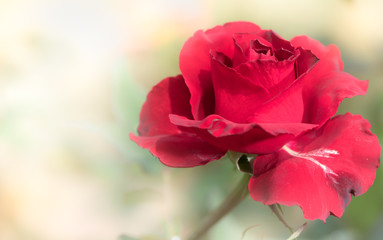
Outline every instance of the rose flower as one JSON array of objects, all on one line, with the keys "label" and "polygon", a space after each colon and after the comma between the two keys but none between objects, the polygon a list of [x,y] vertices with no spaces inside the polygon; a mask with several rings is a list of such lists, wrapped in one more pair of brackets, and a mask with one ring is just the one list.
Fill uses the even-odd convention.
[{"label": "rose flower", "polygon": [[362,195],[373,183],[377,167],[379,166],[380,148],[377,137],[371,133],[369,122],[358,115],[347,114],[333,117],[337,113],[338,106],[343,99],[365,94],[368,87],[368,81],[362,81],[342,71],[343,65],[338,48],[334,45],[326,46],[306,36],[297,36],[288,42],[270,30],[263,30],[253,23],[247,22],[233,22],[204,31],[198,31],[184,44],[179,57],[179,64],[182,75],[166,78],[156,85],[149,93],[141,111],[137,136],[131,133],[130,138],[140,146],[147,149],[165,165],[173,167],[190,167],[202,165],[222,157],[229,151],[245,154],[257,154],[252,167],[253,174],[249,183],[250,194],[253,199],[268,205],[277,203],[287,205],[298,205],[302,208],[305,218],[325,220],[330,214],[340,217],[353,195]]}]

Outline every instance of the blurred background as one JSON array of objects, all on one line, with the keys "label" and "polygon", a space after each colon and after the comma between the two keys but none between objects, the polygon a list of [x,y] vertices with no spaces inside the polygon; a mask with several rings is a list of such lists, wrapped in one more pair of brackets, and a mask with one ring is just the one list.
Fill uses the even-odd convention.
[{"label": "blurred background", "polygon": [[[145,150],[141,149],[129,140],[128,133],[136,131],[140,109],[150,88],[164,78],[178,74],[178,54],[184,42],[198,29],[206,29],[229,21],[240,20],[252,21],[265,29],[272,29],[287,39],[304,33],[326,44],[334,43],[341,49],[346,71],[361,79],[371,81],[367,95],[344,100],[339,113],[350,112],[362,115],[370,121],[373,131],[382,140],[383,129],[383,1],[377,0],[308,0],[304,1],[260,0],[229,1],[211,0],[124,0],[0,0],[0,240],[98,240],[167,239],[176,240],[203,219],[206,213],[218,206],[240,177],[229,161],[215,161],[206,166],[189,169],[172,169],[163,166]],[[382,169],[378,168],[377,181],[367,193],[352,200],[341,220],[330,216],[326,224],[320,221],[311,222],[300,239],[383,239],[383,184]],[[206,239],[221,240],[241,239],[242,232],[248,227],[258,225],[248,231],[243,239],[286,239],[290,234],[266,206],[248,198],[213,228]],[[305,222],[299,209],[295,207],[283,207],[286,220],[296,229]]]}]

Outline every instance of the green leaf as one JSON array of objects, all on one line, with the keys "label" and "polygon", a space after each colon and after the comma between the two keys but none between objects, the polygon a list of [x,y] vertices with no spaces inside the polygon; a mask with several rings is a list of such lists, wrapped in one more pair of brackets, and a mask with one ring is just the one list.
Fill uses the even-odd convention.
[{"label": "green leaf", "polygon": [[252,175],[253,172],[252,165],[250,162],[249,158],[245,155],[243,155],[238,159],[237,164],[237,166],[238,170],[244,173],[246,173]]},{"label": "green leaf", "polygon": [[228,151],[227,154],[229,158],[236,166],[239,171],[244,173],[252,175],[253,171],[252,167],[253,165],[254,160],[256,156],[257,155],[250,154],[246,154],[230,151]]}]

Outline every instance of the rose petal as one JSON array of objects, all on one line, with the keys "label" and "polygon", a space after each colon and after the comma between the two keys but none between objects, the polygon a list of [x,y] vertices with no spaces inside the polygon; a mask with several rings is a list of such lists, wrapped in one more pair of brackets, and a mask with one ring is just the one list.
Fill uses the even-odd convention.
[{"label": "rose petal", "polygon": [[[303,121],[305,106],[305,102],[303,96],[304,79],[305,75],[310,73],[315,66],[318,59],[310,51],[299,48],[296,50],[298,55],[294,59],[273,63],[268,63],[271,69],[268,69],[265,74],[258,74],[263,77],[257,77],[260,79],[267,76],[270,80],[259,80],[262,82],[269,83],[269,85],[264,87],[269,91],[272,98],[256,109],[253,114],[247,120],[248,122],[267,123],[276,123],[280,122],[295,123],[301,122],[312,123],[308,121]],[[246,76],[257,72],[258,67],[254,66],[254,68],[245,73],[243,69],[237,70]],[[257,78],[256,73],[253,78]],[[282,79],[278,83],[278,78]],[[249,65],[253,63],[245,63]]]},{"label": "rose petal", "polygon": [[304,74],[305,74],[314,67],[317,63],[319,59],[309,50],[303,50],[301,47],[297,48],[297,51],[299,51],[299,56],[297,57],[295,69],[296,74],[296,78],[298,78]]},{"label": "rose petal", "polygon": [[305,80],[303,94],[305,105],[305,112],[303,118],[304,122],[323,124],[332,116],[335,114],[341,101],[345,98],[351,98],[357,95],[364,95],[368,88],[368,81],[362,81],[342,71],[343,67],[339,49],[334,45],[330,45],[326,47],[318,41],[305,36],[299,36],[292,39],[291,42],[295,47],[302,47],[303,49],[310,50],[320,59],[313,69],[304,77]]},{"label": "rose petal", "polygon": [[259,36],[256,37],[256,38],[251,41],[250,40],[250,45],[248,42],[249,47],[253,50],[258,53],[266,54],[269,53],[271,54],[273,50],[273,46],[268,42]]},{"label": "rose petal", "polygon": [[268,123],[278,123],[282,122],[287,123],[301,123],[303,118],[304,110],[304,106],[305,102],[302,96],[303,83],[303,79],[298,79],[284,91],[277,95],[273,98],[268,101],[261,106],[257,108],[253,115],[248,118],[247,122]]},{"label": "rose petal", "polygon": [[277,61],[276,56],[272,56],[273,52],[273,48],[271,44],[261,37],[260,34],[264,30],[253,33],[235,33],[233,36],[234,44],[233,67],[235,67],[250,60],[266,59],[269,60]]},{"label": "rose petal", "polygon": [[316,127],[318,125],[299,123],[295,123],[291,124],[287,123],[268,123],[264,124],[248,123],[241,124],[232,122],[217,115],[211,115],[202,120],[191,120],[184,117],[171,114],[169,117],[171,122],[176,125],[193,129],[196,134],[200,136],[211,144],[223,149],[234,150],[232,151],[255,154],[263,154],[275,151],[282,147],[284,144],[303,132]]},{"label": "rose petal", "polygon": [[186,134],[167,135],[148,137],[140,137],[130,133],[130,138],[134,141],[141,147],[147,149],[165,165],[172,167],[191,167],[204,165],[211,161],[219,159],[225,155],[226,151],[211,145],[202,139],[194,135]]},{"label": "rose petal", "polygon": [[192,127],[206,130],[215,137],[221,137],[233,135],[237,135],[245,133],[255,128],[260,128],[274,136],[281,134],[291,134],[295,136],[299,135],[303,131],[309,130],[318,126],[317,124],[297,123],[237,123],[230,121],[226,119],[221,116],[215,115],[210,115],[202,120],[192,120],[178,115],[170,114],[169,117],[171,122],[178,126],[188,127]]},{"label": "rose petal", "polygon": [[302,119],[303,122],[322,124],[326,122],[330,117],[336,114],[339,105],[343,100],[345,98],[351,98],[357,95],[363,95],[367,92],[368,86],[368,81],[362,81],[349,74],[344,72],[334,71],[330,72],[323,69],[323,72],[319,71],[323,68],[318,64],[319,66],[314,68],[311,72],[304,77],[304,82],[303,97],[305,105],[304,115]]},{"label": "rose petal", "polygon": [[266,90],[270,94],[269,96],[270,98],[274,96],[284,90],[288,86],[292,84],[296,80],[295,67],[295,61],[287,61],[289,60],[279,62],[275,61],[263,60],[256,61],[251,61],[241,64],[234,69],[243,76],[245,76],[251,80],[255,85],[260,86]]},{"label": "rose petal", "polygon": [[316,40],[304,35],[305,36],[297,36],[293,38],[290,42],[295,48],[301,47],[304,49],[312,51],[316,57],[322,60],[322,59],[326,59],[326,61],[322,61],[321,64],[324,65],[324,64],[329,65],[325,68],[328,69],[332,69],[343,70],[343,63],[341,59],[341,55],[339,50],[336,46],[331,44],[327,47],[317,40]]},{"label": "rose petal", "polygon": [[197,31],[188,41],[186,41],[181,51],[179,61],[180,68],[191,94],[190,105],[191,103],[192,112],[195,119],[201,119],[214,112],[214,96],[210,68],[210,56],[209,54],[212,49],[222,53],[230,58],[233,57],[234,52],[233,33],[250,32],[256,32],[260,30],[258,26],[249,22],[233,22],[210,29],[205,32],[201,31]]},{"label": "rose petal", "polygon": [[217,60],[216,53],[212,52],[211,68],[213,84],[215,95],[215,113],[232,121],[239,122],[245,122],[249,116],[257,107],[265,102],[269,97],[269,95],[263,87],[258,85],[246,77],[240,74],[235,70],[224,65]]},{"label": "rose petal", "polygon": [[137,143],[140,147],[148,149],[154,155],[159,158],[161,162],[168,166],[175,167],[191,167],[205,164],[213,160],[221,158],[226,152],[226,151],[211,145],[196,135],[192,133],[184,131],[185,129],[172,124],[169,120],[169,113],[178,114],[185,117],[192,117],[189,102],[190,94],[181,75],[165,79],[155,86],[149,93],[140,114],[140,123],[138,128],[139,136],[135,136],[134,134],[130,134],[130,138]]},{"label": "rose petal", "polygon": [[190,94],[181,75],[178,76],[166,78],[156,85],[152,89],[148,94],[147,99],[142,108],[140,115],[140,123],[138,129],[139,134],[142,136],[154,136],[158,135],[179,133],[181,129],[169,122],[169,114],[176,114],[190,118],[192,117],[189,101],[190,99]]},{"label": "rose petal", "polygon": [[363,194],[372,184],[375,178],[376,170],[380,163],[380,147],[377,137],[371,133],[368,121],[357,115],[346,114],[334,118],[318,129],[312,130],[294,140],[286,145],[280,150],[272,154],[258,156],[253,163],[254,174],[249,183],[249,190],[253,199],[268,205],[277,203],[287,205],[298,205],[302,208],[305,218],[310,220],[319,219],[325,221],[330,214],[340,217],[351,199],[351,195],[357,196]]},{"label": "rose petal", "polygon": [[261,35],[262,35],[262,37],[272,44],[274,50],[283,49],[293,52],[294,51],[294,47],[292,46],[290,42],[284,39],[272,30],[266,30],[268,31],[263,31]]}]

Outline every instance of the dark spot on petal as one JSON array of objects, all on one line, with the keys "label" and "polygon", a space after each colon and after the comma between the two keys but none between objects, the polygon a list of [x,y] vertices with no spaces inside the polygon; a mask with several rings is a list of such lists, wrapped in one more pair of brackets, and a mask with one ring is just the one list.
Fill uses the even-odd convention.
[{"label": "dark spot on petal", "polygon": [[359,180],[353,175],[349,173],[345,172],[336,172],[337,176],[333,176],[329,173],[328,178],[330,180],[333,187],[337,191],[339,198],[343,200],[344,206],[345,207],[347,206],[351,199],[351,195],[355,196],[359,193],[361,188]]}]

